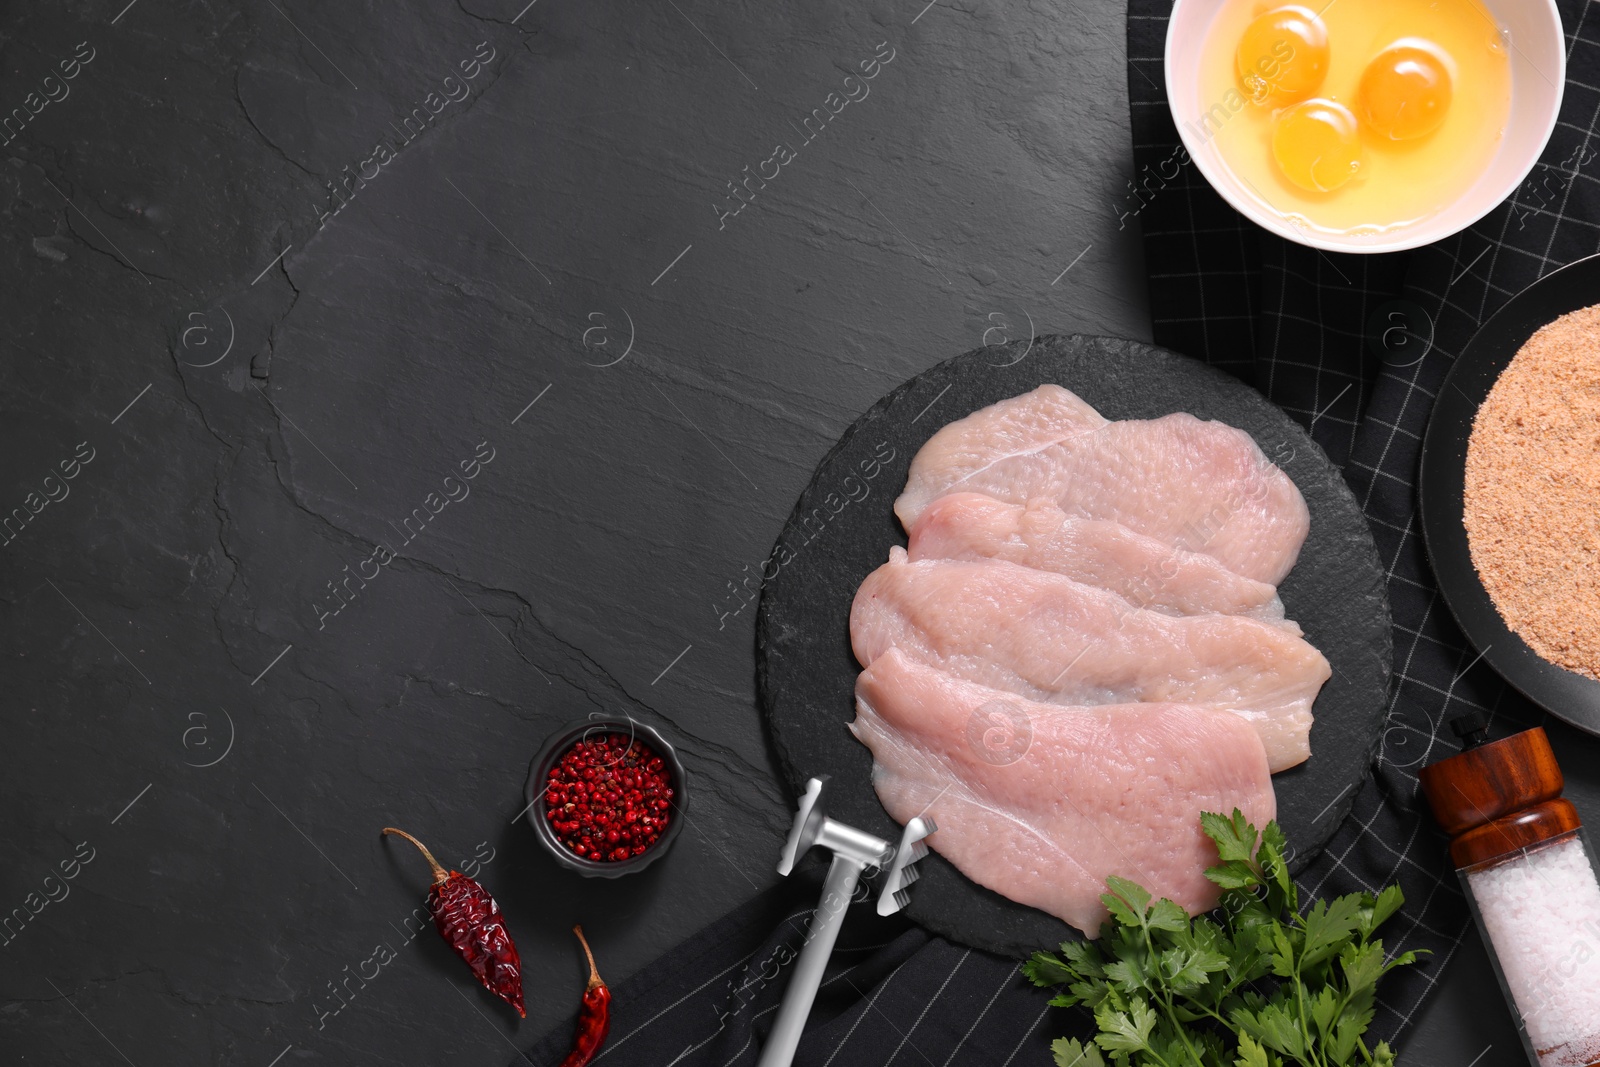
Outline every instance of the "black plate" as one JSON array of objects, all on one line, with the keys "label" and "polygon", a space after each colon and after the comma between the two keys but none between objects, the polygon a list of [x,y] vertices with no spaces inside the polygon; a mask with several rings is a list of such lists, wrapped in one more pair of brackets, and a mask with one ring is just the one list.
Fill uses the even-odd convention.
[{"label": "black plate", "polygon": [[[1110,418],[1149,418],[1183,410],[1244,428],[1297,484],[1311,511],[1311,530],[1298,564],[1279,589],[1286,609],[1336,669],[1315,703],[1311,761],[1274,777],[1280,816],[1299,870],[1320,851],[1344,816],[1370,766],[1386,705],[1391,653],[1390,619],[1382,568],[1366,521],[1341,476],[1299,426],[1262,396],[1223,372],[1165,350],[1130,341],[1075,336],[1048,337],[975,351],[940,364],[890,393],[857,421],[822,462],[786,525],[766,568],[758,624],[758,681],[764,713],[788,782],[797,791],[811,775],[833,775],[832,815],[891,840],[899,833],[872,791],[870,753],[845,728],[854,715],[853,688],[859,669],[848,644],[848,613],[856,587],[905,537],[891,510],[914,453],[939,427],[989,404],[1053,381],[1072,389]],[[910,917],[942,935],[971,946],[1017,957],[1078,935],[1061,921],[972,883],[935,852],[922,862],[923,878],[911,889]]]},{"label": "black plate", "polygon": [[1419,476],[1419,495],[1424,541],[1442,593],[1466,637],[1482,654],[1483,660],[1522,693],[1555,716],[1590,733],[1600,734],[1600,683],[1545,661],[1505,624],[1473,567],[1463,516],[1465,464],[1468,443],[1476,413],[1503,370],[1534,331],[1562,315],[1600,302],[1600,256],[1584,259],[1550,273],[1511,299],[1478,331],[1452,366],[1438,395],[1424,437]]}]

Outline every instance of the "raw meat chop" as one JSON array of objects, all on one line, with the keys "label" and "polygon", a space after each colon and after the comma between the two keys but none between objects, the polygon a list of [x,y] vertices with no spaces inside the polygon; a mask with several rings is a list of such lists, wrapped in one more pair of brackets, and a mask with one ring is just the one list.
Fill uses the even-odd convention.
[{"label": "raw meat chop", "polygon": [[1042,702],[1064,704],[1114,704],[1142,701],[1216,704],[1246,718],[1260,733],[1274,773],[1308,758],[1312,702],[1331,672],[1326,659],[1310,644],[1279,627],[1238,616],[1212,615],[1173,617],[1131,606],[1116,594],[1053,574],[998,560],[910,562],[904,549],[893,547],[888,562],[868,576],[856,593],[849,624],[856,658],[868,667],[892,646],[913,658],[974,682]]},{"label": "raw meat chop", "polygon": [[1200,812],[1241,810],[1259,828],[1275,816],[1275,800],[1262,744],[1245,722],[1216,708],[1156,703],[1075,708],[1041,704],[983,687],[915,662],[892,649],[874,661],[857,681],[857,717],[850,729],[873,751],[875,791],[891,816],[900,822],[929,813],[940,827],[928,842],[971,879],[1016,901],[1040,908],[1093,937],[1108,913],[1100,901],[1108,874],[1127,878],[1197,914],[1215,907],[1219,890],[1202,872],[1217,861],[1215,849],[1199,828]]},{"label": "raw meat chop", "polygon": [[1210,556],[1177,549],[1113,522],[1070,516],[1048,499],[1034,500],[1024,508],[975,493],[950,493],[936,499],[924,510],[910,534],[909,559],[996,559],[1055,573],[1117,593],[1132,605],[1171,615],[1216,614],[1243,615],[1271,622],[1299,634],[1299,626],[1284,619],[1283,606],[1274,586],[1237,575]]},{"label": "raw meat chop", "polygon": [[1175,547],[1210,555],[1240,575],[1275,585],[1291,570],[1309,528],[1309,513],[1294,483],[1265,457],[1247,432],[1180,412],[1153,420],[1095,421],[1058,394],[1088,406],[1058,386],[1045,388],[999,403],[939,430],[913,459],[907,483],[894,508],[908,532],[932,500],[950,491],[976,491],[1019,506],[1039,497],[1051,498],[1066,512],[1083,518],[1112,520]]},{"label": "raw meat chop", "polygon": [[1060,385],[1044,384],[1030,392],[994,404],[941,427],[914,456],[905,492],[911,493],[920,481],[936,476],[947,485],[978,472],[1001,457],[1031,453],[1070,436],[1104,427],[1108,421],[1090,404]]}]

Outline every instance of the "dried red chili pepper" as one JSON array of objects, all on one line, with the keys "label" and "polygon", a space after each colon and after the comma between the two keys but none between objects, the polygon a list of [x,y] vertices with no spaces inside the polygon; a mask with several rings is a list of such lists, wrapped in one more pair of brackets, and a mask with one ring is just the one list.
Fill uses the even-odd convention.
[{"label": "dried red chili pepper", "polygon": [[507,929],[502,912],[492,897],[479,883],[457,871],[446,871],[421,842],[405,831],[390,827],[383,829],[382,834],[402,836],[418,848],[432,869],[434,881],[429,891],[428,906],[437,930],[458,956],[463,959],[486,988],[515,1008],[525,1018],[520,957]]},{"label": "dried red chili pepper", "polygon": [[585,1067],[597,1055],[609,1032],[610,991],[598,974],[594,959],[580,926],[574,926],[574,930],[583,948],[589,964],[590,974],[583,996],[572,1049],[561,1062],[560,1067]]}]

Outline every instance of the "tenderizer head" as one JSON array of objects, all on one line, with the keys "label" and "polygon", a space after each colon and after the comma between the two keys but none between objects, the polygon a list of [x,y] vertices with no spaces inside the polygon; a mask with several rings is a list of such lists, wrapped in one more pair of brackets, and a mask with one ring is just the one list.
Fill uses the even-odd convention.
[{"label": "tenderizer head", "polygon": [[914,865],[928,854],[929,849],[923,840],[938,830],[933,818],[918,816],[906,824],[892,862],[885,875],[877,905],[877,911],[880,916],[892,915],[905,907],[909,901],[908,887],[920,876],[920,872]]}]

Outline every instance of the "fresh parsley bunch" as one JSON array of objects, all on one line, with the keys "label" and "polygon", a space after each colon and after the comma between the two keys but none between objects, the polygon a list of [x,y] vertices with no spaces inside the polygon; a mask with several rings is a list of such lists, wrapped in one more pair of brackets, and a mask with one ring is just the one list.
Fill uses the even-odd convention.
[{"label": "fresh parsley bunch", "polygon": [[1286,841],[1275,821],[1258,832],[1236,808],[1231,819],[1214,813],[1202,814],[1203,831],[1216,843],[1221,863],[1205,874],[1222,888],[1220,919],[1189,916],[1177,903],[1153,896],[1134,882],[1112,876],[1102,900],[1111,913],[1098,942],[1063,942],[1060,953],[1039,952],[1023,967],[1027,977],[1039,987],[1066,987],[1050,1003],[1066,1007],[1082,1005],[1092,1011],[1099,1032],[1089,1045],[1064,1037],[1052,1045],[1058,1067],[1208,1067],[1341,1067],[1362,1064],[1392,1067],[1395,1055],[1384,1041],[1369,1050],[1362,1038],[1373,1017],[1376,982],[1391,969],[1416,962],[1414,951],[1386,960],[1383,943],[1371,934],[1404,903],[1400,887],[1318,901],[1303,915],[1284,855]]}]

